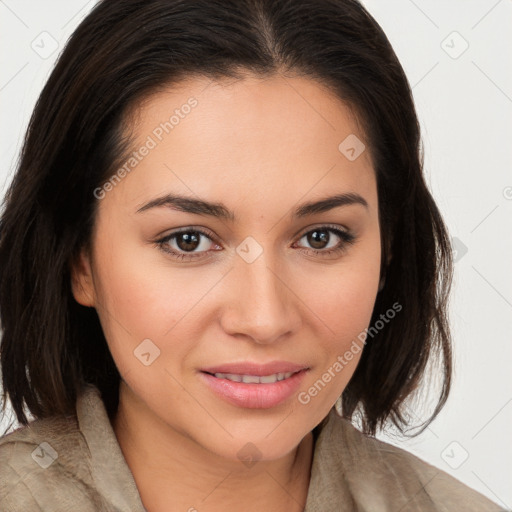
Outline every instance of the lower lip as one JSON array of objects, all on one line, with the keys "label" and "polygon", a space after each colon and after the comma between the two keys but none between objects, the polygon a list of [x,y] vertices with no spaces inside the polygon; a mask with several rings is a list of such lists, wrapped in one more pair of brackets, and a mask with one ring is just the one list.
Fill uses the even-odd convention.
[{"label": "lower lip", "polygon": [[265,383],[261,384],[236,382],[227,379],[219,378],[204,372],[200,372],[201,376],[214,392],[222,398],[234,405],[239,407],[255,409],[260,409],[276,407],[284,402],[294,394],[298,390],[307,370],[301,370],[288,378],[274,383]]}]

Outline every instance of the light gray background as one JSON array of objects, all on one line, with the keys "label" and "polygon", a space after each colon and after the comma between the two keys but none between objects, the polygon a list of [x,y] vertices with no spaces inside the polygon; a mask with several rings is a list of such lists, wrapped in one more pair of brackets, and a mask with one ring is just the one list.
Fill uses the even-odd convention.
[{"label": "light gray background", "polygon": [[[512,171],[512,70],[510,66],[512,42],[512,0],[365,0],[364,4],[381,25],[391,41],[411,83],[422,127],[428,183],[450,229],[457,258],[455,280],[451,306],[451,323],[454,335],[456,366],[453,390],[445,409],[424,433],[410,441],[397,438],[390,434],[378,436],[408,450],[456,477],[507,508],[512,508],[512,385],[509,368],[512,352]],[[2,197],[14,170],[28,120],[38,95],[68,37],[97,1],[77,0],[0,0],[0,64],[0,108],[1,114],[0,179]]]}]

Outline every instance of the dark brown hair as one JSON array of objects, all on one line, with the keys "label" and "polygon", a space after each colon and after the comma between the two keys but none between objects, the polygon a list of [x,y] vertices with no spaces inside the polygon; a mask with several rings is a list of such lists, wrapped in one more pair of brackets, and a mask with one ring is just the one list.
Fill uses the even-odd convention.
[{"label": "dark brown hair", "polygon": [[382,246],[382,274],[386,282],[376,299],[371,325],[396,301],[404,309],[367,343],[356,371],[342,395],[343,415],[348,418],[360,417],[363,430],[372,435],[389,420],[403,431],[407,424],[405,399],[415,393],[430,360],[439,362],[442,381],[436,407],[425,426],[437,415],[448,397],[453,362],[446,306],[452,277],[452,256],[448,234],[439,211],[425,183],[419,125],[408,81],[391,45],[379,25],[357,0],[104,0],[99,2],[73,33],[41,93],[29,123],[17,171],[7,191],[0,220],[0,317],[3,334],[0,347],[4,413],[8,398],[20,424],[28,424],[25,406],[36,419],[56,414],[74,414],[75,400],[86,382],[98,386],[110,416],[117,407],[120,376],[108,348],[95,308],[80,306],[72,297],[70,267],[82,246],[89,249],[98,203],[93,191],[111,177],[130,145],[125,133],[127,113],[150,94],[192,76],[239,79],[249,72],[265,78],[277,73],[305,76],[325,85],[354,110],[366,136],[377,179]]}]

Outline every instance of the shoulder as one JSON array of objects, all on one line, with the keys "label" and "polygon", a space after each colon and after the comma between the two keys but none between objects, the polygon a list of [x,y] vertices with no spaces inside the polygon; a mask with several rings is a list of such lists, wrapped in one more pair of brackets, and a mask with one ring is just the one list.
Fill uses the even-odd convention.
[{"label": "shoulder", "polygon": [[359,509],[381,511],[407,510],[412,511],[435,511],[496,512],[506,510],[445,472],[405,450],[375,438],[363,434],[348,421],[342,418],[333,409],[329,415],[329,420],[321,432],[318,441],[326,479],[340,479],[344,481],[335,483],[348,494]]},{"label": "shoulder", "polygon": [[81,512],[96,512],[100,503],[95,493],[90,468],[90,462],[87,444],[80,430],[75,416],[38,419],[9,433],[0,438],[0,511],[5,512],[25,512],[77,510]]}]

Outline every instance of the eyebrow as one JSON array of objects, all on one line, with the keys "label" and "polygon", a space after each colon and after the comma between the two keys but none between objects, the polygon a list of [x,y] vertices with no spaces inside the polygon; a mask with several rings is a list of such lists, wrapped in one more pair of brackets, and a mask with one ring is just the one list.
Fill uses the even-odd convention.
[{"label": "eyebrow", "polygon": [[[135,213],[140,213],[155,208],[164,207],[183,212],[218,218],[233,222],[237,220],[234,213],[226,207],[223,203],[206,201],[176,194],[167,194],[158,198],[154,199],[140,207]],[[344,193],[328,197],[315,201],[303,203],[294,209],[292,213],[293,217],[300,218],[328,211],[335,208],[340,207],[359,204],[368,209],[368,203],[361,195],[354,193]]]}]

